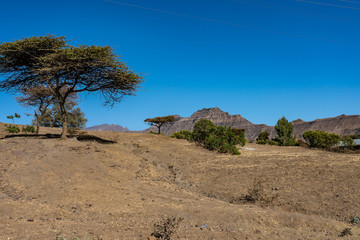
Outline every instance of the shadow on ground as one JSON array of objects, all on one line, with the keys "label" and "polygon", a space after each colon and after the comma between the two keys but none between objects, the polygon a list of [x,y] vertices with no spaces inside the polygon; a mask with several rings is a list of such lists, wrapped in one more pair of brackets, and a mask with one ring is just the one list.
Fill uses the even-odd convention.
[{"label": "shadow on ground", "polygon": [[[30,138],[49,139],[56,139],[56,138],[60,139],[62,135],[58,134],[13,134],[11,135],[5,135],[4,138],[12,138],[23,137]],[[79,141],[92,142],[96,142],[102,144],[113,144],[117,142],[115,141],[108,140],[92,135],[81,135],[76,137],[76,139]],[[69,138],[74,137],[72,136],[66,136]]]}]

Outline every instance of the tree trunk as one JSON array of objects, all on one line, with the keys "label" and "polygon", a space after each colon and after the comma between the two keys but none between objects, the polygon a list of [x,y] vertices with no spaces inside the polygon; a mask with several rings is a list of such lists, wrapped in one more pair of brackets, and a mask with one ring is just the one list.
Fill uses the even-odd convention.
[{"label": "tree trunk", "polygon": [[68,122],[67,119],[67,112],[65,106],[65,100],[64,102],[60,102],[60,110],[62,122],[62,128],[61,139],[66,139],[67,137]]},{"label": "tree trunk", "polygon": [[36,113],[36,122],[37,120],[36,132],[34,133],[39,134],[40,129],[40,125],[42,120]]},{"label": "tree trunk", "polygon": [[67,128],[68,121],[67,123],[67,118],[66,116],[64,121],[63,119],[62,128],[61,139],[66,139],[67,137],[67,130],[68,126]]},{"label": "tree trunk", "polygon": [[158,129],[158,134],[162,133],[161,132],[160,129],[163,124],[164,123],[161,123],[157,125]]}]

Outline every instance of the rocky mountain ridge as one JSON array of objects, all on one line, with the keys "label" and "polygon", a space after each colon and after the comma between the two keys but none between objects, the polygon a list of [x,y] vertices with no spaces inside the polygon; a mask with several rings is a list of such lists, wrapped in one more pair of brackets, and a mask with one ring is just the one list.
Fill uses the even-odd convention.
[{"label": "rocky mountain ridge", "polygon": [[[254,142],[261,131],[267,131],[270,133],[270,137],[275,137],[276,134],[274,126],[269,126],[265,124],[254,124],[238,114],[232,115],[216,107],[214,108],[204,108],[194,113],[189,117],[182,117],[175,114],[176,122],[165,125],[161,128],[161,132],[166,135],[170,135],[181,130],[185,130],[192,131],[193,129],[194,123],[202,119],[209,119],[216,125],[220,126],[245,129],[246,138]],[[292,121],[294,128],[294,135],[299,138],[300,138],[305,131],[310,130],[319,130],[340,135],[360,134],[360,115],[341,115],[336,117],[330,118],[318,119],[311,121],[306,121],[299,119]],[[133,131],[119,125],[113,125],[104,124],[87,128],[84,130],[103,131],[126,132],[139,132],[137,131]],[[149,131],[157,132],[157,127],[151,127],[141,132],[151,132]]]},{"label": "rocky mountain ridge", "polygon": [[[174,123],[163,126],[161,131],[166,135],[170,135],[177,131],[184,130],[192,131],[195,122],[201,119],[209,119],[216,125],[220,126],[245,129],[245,134],[247,139],[254,141],[261,131],[268,131],[273,138],[276,134],[274,126],[269,126],[265,124],[254,124],[240,115],[232,115],[216,107],[214,108],[205,108],[198,111],[191,115],[190,117],[184,118],[177,116],[178,120]],[[312,121],[306,121],[299,119],[293,121],[292,123],[294,127],[294,136],[301,137],[304,132],[308,130],[319,130],[340,135],[360,134],[360,115],[342,115],[332,118],[319,119]],[[145,132],[156,131],[155,126],[145,130]]]}]

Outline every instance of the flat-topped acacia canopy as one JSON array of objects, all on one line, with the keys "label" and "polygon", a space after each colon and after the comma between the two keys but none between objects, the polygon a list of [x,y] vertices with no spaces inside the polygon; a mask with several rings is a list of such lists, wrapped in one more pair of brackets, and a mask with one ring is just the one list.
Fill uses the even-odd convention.
[{"label": "flat-topped acacia canopy", "polygon": [[82,46],[76,47],[69,45],[65,37],[58,37],[51,35],[26,38],[0,44],[0,73],[6,76],[5,80],[0,82],[0,90],[11,92],[17,92],[23,89],[28,89],[32,87],[41,85],[49,87],[53,90],[56,101],[58,101],[62,115],[62,138],[66,138],[67,128],[67,119],[65,105],[66,100],[71,93],[90,92],[99,92],[105,98],[105,104],[112,106],[116,103],[121,101],[125,95],[134,95],[142,81],[142,77],[130,70],[126,64],[118,60],[110,46]]},{"label": "flat-topped acacia canopy", "polygon": [[174,115],[171,115],[167,116],[151,118],[148,118],[143,121],[146,122],[150,125],[152,126],[156,126],[158,129],[158,134],[160,134],[160,130],[163,125],[167,123],[173,122],[177,121],[176,120]]}]

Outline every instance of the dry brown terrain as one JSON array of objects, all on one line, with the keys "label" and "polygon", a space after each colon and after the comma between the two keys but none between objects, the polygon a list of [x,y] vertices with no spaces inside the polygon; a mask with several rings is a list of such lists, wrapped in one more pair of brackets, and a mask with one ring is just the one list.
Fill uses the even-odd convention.
[{"label": "dry brown terrain", "polygon": [[[360,226],[348,224],[352,217],[360,214],[360,155],[341,154],[295,147],[279,147],[248,144],[241,150],[242,156],[225,155],[208,151],[186,141],[148,134],[101,132],[90,132],[107,140],[117,140],[116,144],[102,144],[97,142],[79,141],[75,138],[64,141],[56,138],[36,137],[17,137],[0,139],[0,239],[147,239],[154,231],[153,224],[169,217],[183,218],[171,239],[360,239]],[[243,200],[254,188],[254,181],[263,183],[258,185],[258,197],[264,197],[254,203]],[[338,237],[345,228],[351,228],[352,235]],[[200,229],[206,223],[210,228]],[[55,132],[59,130],[46,130]]]}]

